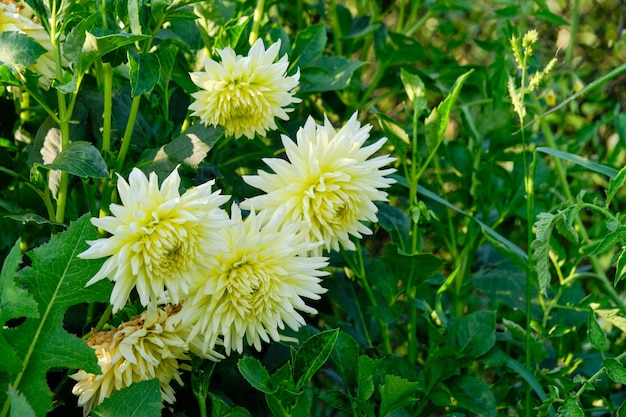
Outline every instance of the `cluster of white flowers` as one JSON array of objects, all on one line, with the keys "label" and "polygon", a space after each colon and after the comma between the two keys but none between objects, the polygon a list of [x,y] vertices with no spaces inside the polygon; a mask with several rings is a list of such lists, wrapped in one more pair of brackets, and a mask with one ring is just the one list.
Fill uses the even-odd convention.
[{"label": "cluster of white flowers", "polygon": [[[266,159],[266,163],[275,172],[244,177],[245,181],[265,193],[243,201],[241,207],[250,212],[245,219],[239,206],[233,203],[229,215],[222,207],[229,198],[213,190],[211,181],[181,193],[179,172],[175,169],[159,186],[156,174],[146,175],[135,167],[127,181],[119,177],[118,188],[120,203],[109,206],[112,215],[91,221],[111,236],[88,242],[91,248],[78,256],[89,259],[109,257],[88,285],[106,278],[115,281],[110,300],[115,312],[124,307],[136,291],[139,301],[148,310],[140,318],[111,332],[96,333],[89,344],[96,350],[104,375],[93,375],[80,371],[72,377],[79,381],[74,390],[86,411],[116,390],[139,379],[159,377],[164,400],[174,401],[170,380],[180,381],[178,361],[186,359],[185,352],[190,351],[212,360],[218,360],[234,351],[242,353],[246,344],[260,351],[264,342],[290,340],[280,333],[287,327],[295,331],[305,324],[304,314],[317,313],[305,300],[317,300],[327,290],[321,285],[329,259],[323,256],[324,250],[356,249],[351,239],[372,232],[365,223],[377,221],[375,201],[386,201],[385,189],[394,182],[386,176],[395,170],[382,168],[394,160],[388,156],[371,157],[382,148],[386,138],[365,146],[371,126],[361,126],[355,113],[345,126],[336,131],[327,119],[319,126],[311,117],[297,133],[297,142],[283,135],[287,159]],[[274,64],[280,45],[274,44],[267,51],[259,40],[253,46],[248,57],[236,56],[230,47],[220,52],[224,65],[206,60],[207,73],[192,73],[193,80],[203,88],[191,108],[204,122],[224,125],[229,135],[253,137],[275,127],[274,117],[287,118],[285,106],[300,101],[287,92],[297,85],[298,76],[286,77],[287,57]],[[161,337],[162,343],[150,342]]]}]

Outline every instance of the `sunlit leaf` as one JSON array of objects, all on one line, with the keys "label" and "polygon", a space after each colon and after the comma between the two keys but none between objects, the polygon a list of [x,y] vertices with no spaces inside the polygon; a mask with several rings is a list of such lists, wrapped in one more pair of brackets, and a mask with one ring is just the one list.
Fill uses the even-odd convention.
[{"label": "sunlit leaf", "polygon": [[97,149],[91,143],[79,141],[72,143],[57,155],[52,163],[41,166],[47,169],[64,171],[83,178],[108,178],[109,174],[106,163]]},{"label": "sunlit leaf", "polygon": [[29,37],[25,34],[17,31],[5,31],[0,33],[0,63],[10,67],[15,71],[20,71],[24,68],[33,65],[37,62],[38,57],[45,53],[46,49],[33,39]]}]

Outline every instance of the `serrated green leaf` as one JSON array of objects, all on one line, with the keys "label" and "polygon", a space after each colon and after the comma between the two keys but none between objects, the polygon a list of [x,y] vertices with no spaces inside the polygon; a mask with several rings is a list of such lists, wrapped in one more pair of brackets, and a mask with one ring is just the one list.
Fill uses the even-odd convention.
[{"label": "serrated green leaf", "polygon": [[14,245],[5,260],[0,273],[0,326],[4,326],[8,320],[24,317],[35,318],[39,317],[39,314],[36,301],[26,290],[17,286],[14,280],[15,275],[21,262],[20,240],[18,240]]},{"label": "serrated green leaf", "polygon": [[237,366],[243,377],[257,390],[266,394],[272,394],[278,390],[272,387],[270,376],[267,370],[258,359],[251,357],[244,357],[238,361]]},{"label": "serrated green leaf", "polygon": [[494,417],[497,415],[496,408],[496,400],[488,385],[480,379],[470,376],[462,375],[457,377],[452,378],[447,384],[451,392],[458,404],[458,406],[475,413],[488,417]]},{"label": "serrated green leaf", "polygon": [[556,228],[558,232],[568,240],[573,243],[579,244],[579,236],[573,224],[575,219],[579,211],[577,205],[572,208],[563,212],[559,213],[556,219]]},{"label": "serrated green leaf", "polygon": [[419,384],[416,382],[409,381],[398,376],[397,375],[385,375],[383,383],[379,388],[381,399],[380,411],[379,415],[382,417],[387,416],[396,410],[413,404],[418,400],[417,396]]},{"label": "serrated green leaf", "polygon": [[595,313],[592,310],[589,314],[588,323],[588,336],[591,343],[594,348],[600,352],[604,352],[606,345],[606,334],[597,321]]},{"label": "serrated green leaf", "polygon": [[594,244],[591,251],[590,250],[589,255],[598,255],[602,254],[608,250],[612,248],[620,242],[626,239],[626,227],[620,227],[614,231],[605,235],[599,242]]},{"label": "serrated green leaf", "polygon": [[582,408],[578,402],[574,397],[567,397],[563,403],[563,405],[558,408],[559,417],[585,417],[585,414]]},{"label": "serrated green leaf", "polygon": [[137,166],[145,172],[156,172],[159,176],[168,175],[180,164],[184,164],[196,168],[204,159],[208,153],[219,139],[223,137],[225,128],[219,127],[206,126],[199,124],[191,126],[184,132],[169,143],[157,149],[149,149],[144,151]]},{"label": "serrated green leaf", "polygon": [[237,406],[232,407],[227,404],[222,399],[215,395],[209,392],[209,396],[211,400],[211,417],[251,417],[249,412],[245,408]]},{"label": "serrated green leaf", "polygon": [[540,213],[537,217],[537,221],[535,222],[536,234],[536,239],[530,244],[533,251],[533,258],[535,261],[535,267],[539,284],[540,291],[545,294],[551,280],[549,259],[550,245],[550,237],[555,224],[555,215],[548,213]]},{"label": "serrated green leaf", "polygon": [[358,358],[358,368],[357,372],[358,384],[357,398],[362,401],[368,401],[375,392],[375,371],[380,365],[380,360],[370,358],[364,355],[360,355]]},{"label": "serrated green leaf", "polygon": [[356,392],[357,382],[357,375],[359,351],[359,346],[356,340],[350,335],[340,330],[334,348],[331,354],[331,358],[335,365],[339,374],[342,378],[347,392],[350,393]]},{"label": "serrated green leaf", "polygon": [[349,85],[353,73],[359,68],[365,65],[365,62],[345,59],[346,58],[335,56],[323,56],[318,58],[305,67],[301,67],[300,78],[300,92],[303,93],[334,91],[343,89]]},{"label": "serrated green leaf", "polygon": [[620,384],[626,384],[626,370],[621,362],[614,358],[608,358],[603,360],[603,365],[606,371],[607,376],[613,381]]},{"label": "serrated green leaf", "polygon": [[46,49],[36,41],[25,34],[17,31],[5,31],[0,33],[0,63],[9,67],[16,71],[20,72],[25,68],[35,64],[40,56],[46,52]]},{"label": "serrated green leaf", "polygon": [[[108,302],[112,286],[107,282],[101,282],[85,288],[85,284],[101,267],[103,260],[81,260],[76,256],[88,248],[87,240],[95,240],[97,236],[96,229],[89,221],[89,216],[86,215],[71,224],[68,230],[52,237],[50,241],[28,253],[32,266],[22,269],[18,275],[17,281],[29,288],[38,306],[39,318],[26,318],[24,323],[13,329],[5,329],[3,333],[22,361],[23,371],[13,380],[13,386],[21,390],[37,414],[43,416],[50,410],[52,394],[49,389],[46,379],[46,372],[52,368],[79,368],[91,373],[101,372],[94,352],[85,342],[64,330],[63,323],[66,310],[72,305],[89,302]],[[6,387],[0,387],[0,391],[6,392]]]},{"label": "serrated green leaf", "polygon": [[327,42],[326,25],[322,23],[308,26],[302,30],[298,32],[293,46],[293,50],[290,56],[291,65],[303,67],[308,65],[312,61],[323,53],[325,46]]},{"label": "serrated green leaf", "polygon": [[148,417],[160,417],[163,406],[159,381],[156,377],[155,379],[143,381],[133,383],[129,386],[116,392],[105,400],[91,411],[91,417],[97,417],[137,416]]},{"label": "serrated green leaf", "polygon": [[425,125],[425,135],[426,143],[429,153],[434,153],[443,139],[446,128],[448,123],[452,108],[456,101],[463,85],[469,76],[473,71],[473,69],[458,77],[451,91],[445,99],[441,102],[437,108],[433,109],[430,115],[426,118]]},{"label": "serrated green leaf", "polygon": [[41,167],[52,170],[59,170],[64,171],[82,178],[108,178],[109,174],[106,163],[97,149],[91,144],[87,142],[78,141],[72,143],[57,155],[52,163],[43,165]]},{"label": "serrated green leaf", "polygon": [[448,338],[451,346],[458,349],[468,357],[472,358],[476,358],[482,355],[492,348],[495,344],[496,339],[495,335],[496,329],[495,311],[482,310],[474,312],[462,317],[452,319],[448,328]]},{"label": "serrated green leaf", "polygon": [[293,379],[296,384],[296,389],[299,391],[306,385],[321,366],[327,361],[333,350],[339,335],[339,329],[334,329],[315,334],[304,341],[296,353],[293,359]]},{"label": "serrated green leaf", "polygon": [[10,417],[35,417],[36,415],[33,409],[30,405],[27,400],[22,393],[15,391],[12,386],[9,386],[8,392],[8,396],[11,402],[11,406]]},{"label": "serrated green leaf", "polygon": [[131,48],[128,55],[129,71],[131,90],[131,96],[134,97],[144,94],[149,93],[159,81],[160,71],[161,71],[159,57],[154,53],[149,53],[141,54]]}]

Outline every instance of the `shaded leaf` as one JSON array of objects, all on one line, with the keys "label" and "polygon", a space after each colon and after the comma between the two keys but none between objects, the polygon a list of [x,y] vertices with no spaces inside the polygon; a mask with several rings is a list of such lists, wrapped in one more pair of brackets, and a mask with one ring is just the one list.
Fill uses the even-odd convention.
[{"label": "shaded leaf", "polygon": [[495,344],[496,320],[494,311],[481,310],[474,312],[462,317],[451,319],[448,329],[449,342],[452,347],[457,348],[468,357],[472,358],[476,358],[482,355],[491,349]]},{"label": "shaded leaf", "polygon": [[585,414],[582,408],[578,402],[574,397],[568,397],[558,409],[559,416],[566,417],[585,417]]},{"label": "shaded leaf", "polygon": [[412,382],[397,376],[389,374],[385,376],[383,383],[379,389],[381,398],[380,411],[380,416],[382,417],[387,416],[396,410],[413,404],[419,399],[416,397],[419,384],[416,382]]},{"label": "shaded leaf", "polygon": [[256,389],[266,394],[271,394],[276,392],[276,389],[272,387],[270,376],[267,370],[258,359],[251,357],[244,357],[238,361],[237,366],[243,377]]},{"label": "shaded leaf", "polygon": [[494,417],[497,415],[496,408],[496,400],[488,385],[481,380],[475,377],[464,375],[452,378],[447,384],[452,394],[456,400],[459,406],[474,413],[480,414],[486,417]]},{"label": "shaded leaf", "polygon": [[301,68],[300,89],[300,93],[321,92],[339,90],[343,89],[348,86],[354,71],[363,66],[365,62],[346,59],[341,57],[333,56],[323,56],[318,58],[307,66]]},{"label": "shaded leaf", "polygon": [[606,371],[607,376],[613,381],[620,384],[626,384],[626,370],[621,362],[614,358],[607,358],[609,359],[604,359],[602,363]]},{"label": "shaded leaf", "polygon": [[159,380],[157,378],[149,380],[136,382],[125,388],[118,391],[114,392],[112,396],[106,399],[92,410],[91,415],[93,417],[141,416],[144,417],[160,417],[163,406],[160,389]]},{"label": "shaded leaf", "polygon": [[594,312],[590,312],[588,322],[588,336],[591,343],[594,348],[600,352],[604,352],[606,345],[606,335],[604,331],[599,324],[597,320]]},{"label": "shaded leaf", "polygon": [[302,30],[298,31],[293,47],[293,50],[290,56],[291,65],[303,67],[308,65],[312,61],[323,53],[327,40],[326,29],[326,25],[322,23],[308,26]]},{"label": "shaded leaf", "polygon": [[357,398],[362,401],[367,401],[371,398],[375,391],[375,377],[376,371],[380,365],[380,359],[373,359],[361,354],[358,358],[358,372],[357,370],[358,385]]},{"label": "shaded leaf", "polygon": [[296,385],[298,391],[307,383],[308,383],[317,370],[326,362],[333,350],[339,335],[339,329],[333,329],[316,334],[304,341],[296,353],[293,359],[293,379]]},{"label": "shaded leaf", "polygon": [[131,96],[134,97],[144,94],[149,93],[154,87],[158,83],[161,70],[159,58],[155,53],[149,53],[141,54],[132,48],[128,54],[130,82],[131,88]]},{"label": "shaded leaf", "polygon": [[245,408],[237,406],[232,407],[227,404],[221,399],[217,396],[211,393],[208,394],[211,399],[211,417],[250,417],[250,414]]},{"label": "shaded leaf", "polygon": [[356,340],[348,334],[340,330],[334,348],[331,354],[331,358],[343,380],[345,388],[349,392],[356,392],[359,351],[359,346]]},{"label": "shaded leaf", "polygon": [[97,149],[91,143],[79,141],[72,143],[57,155],[52,163],[41,166],[47,169],[64,171],[83,178],[108,178],[109,174],[106,163]]},{"label": "shaded leaf", "polygon": [[[64,330],[63,321],[66,310],[73,305],[88,302],[108,302],[111,290],[111,283],[102,281],[86,288],[85,284],[99,270],[104,260],[81,260],[76,256],[88,248],[87,240],[93,240],[97,238],[96,228],[89,222],[89,216],[85,215],[80,219],[72,223],[67,231],[53,236],[49,242],[28,253],[33,266],[22,269],[18,275],[18,281],[31,289],[37,289],[33,296],[38,306],[39,318],[26,318],[23,324],[13,329],[5,329],[4,333],[7,340],[13,347],[22,361],[24,368],[14,382],[16,389],[21,390],[35,411],[37,415],[44,415],[50,410],[52,394],[49,389],[46,379],[46,372],[52,368],[79,368],[91,373],[100,373],[94,351],[85,342]],[[0,391],[6,392],[6,387],[0,387]]]}]

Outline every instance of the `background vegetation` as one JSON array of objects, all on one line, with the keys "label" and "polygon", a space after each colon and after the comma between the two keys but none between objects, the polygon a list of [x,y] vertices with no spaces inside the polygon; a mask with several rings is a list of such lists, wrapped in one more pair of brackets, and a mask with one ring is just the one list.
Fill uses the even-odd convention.
[{"label": "background vegetation", "polygon": [[[90,291],[78,286],[65,288],[61,301],[52,299],[47,288],[58,268],[73,262],[67,245],[94,237],[68,223],[106,206],[109,168],[126,176],[134,166],[166,176],[180,162],[184,187],[211,179],[236,201],[255,194],[240,178],[264,166],[260,158],[281,154],[280,132],[269,133],[267,138],[226,140],[219,128],[202,128],[189,117],[190,94],[197,89],[187,74],[202,67],[196,57],[203,48],[211,55],[228,45],[245,55],[252,33],[269,43],[281,39],[281,51],[289,56],[290,73],[300,70],[299,104],[281,128],[291,138],[309,115],[341,126],[357,110],[361,121],[374,125],[371,138],[389,137],[385,150],[396,157],[397,183],[389,190],[390,204],[380,204],[376,233],[361,240],[358,252],[332,253],[327,295],[313,305],[319,311],[297,335],[299,345],[273,344],[215,364],[195,358],[173,405],[161,409],[158,384],[148,381],[131,386],[94,411],[94,415],[200,415],[203,402],[212,416],[250,415],[337,416],[507,416],[511,415],[626,416],[626,370],[623,366],[626,314],[623,277],[626,273],[623,172],[626,158],[626,37],[624,33],[626,6],[621,0],[431,1],[222,1],[198,2],[176,1],[54,2],[47,12],[43,1],[28,1],[40,17],[57,10],[50,30],[60,31],[65,58],[74,63],[46,90],[27,71],[23,80],[16,78],[0,46],[0,256],[4,261],[0,287],[1,351],[9,343],[20,356],[0,364],[1,401],[13,400],[11,415],[18,415],[26,399],[39,416],[49,408],[13,392],[51,388],[52,416],[80,415],[68,376],[80,364],[94,360],[78,339],[97,324],[106,307],[106,288]],[[524,70],[515,60],[511,42],[533,29],[540,35]],[[46,178],[56,169],[67,173],[68,193],[64,211],[51,196]],[[527,90],[529,76],[544,69],[553,57],[558,61],[537,89]],[[66,138],[90,144],[61,156],[59,146]],[[132,305],[109,319],[116,326],[139,311]],[[515,113],[509,78],[514,84],[527,114]],[[204,145],[193,150],[184,129],[193,129]],[[43,325],[37,307],[48,307],[53,316]],[[101,126],[105,108],[112,110],[112,127]],[[53,360],[59,345],[72,360]],[[22,367],[29,345],[32,349],[31,366]],[[85,39],[95,39],[92,49],[85,50]],[[20,269],[16,240],[24,255]],[[85,283],[99,265],[82,275]],[[119,148],[129,134],[129,149]]]}]

